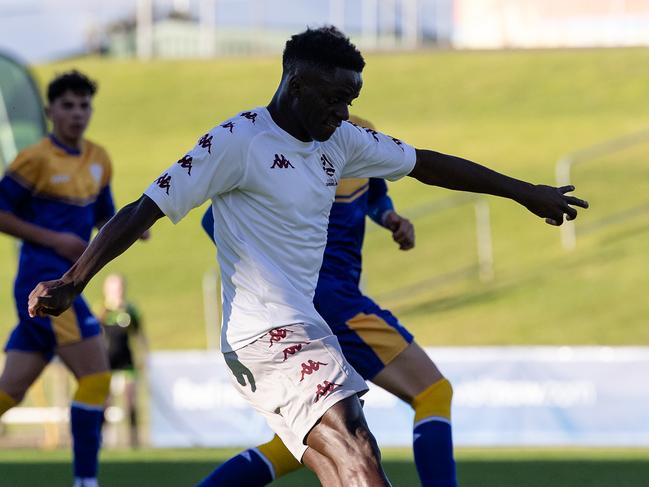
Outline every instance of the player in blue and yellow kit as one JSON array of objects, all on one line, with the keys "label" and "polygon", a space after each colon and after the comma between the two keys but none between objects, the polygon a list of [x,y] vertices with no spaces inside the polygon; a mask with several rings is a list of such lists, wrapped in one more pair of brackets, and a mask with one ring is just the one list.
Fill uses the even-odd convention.
[{"label": "player in blue and yellow kit", "polygon": [[[423,487],[457,487],[450,418],[452,387],[421,347],[413,341],[413,337],[388,310],[383,309],[359,290],[362,262],[361,251],[364,238],[366,216],[392,232],[393,238],[402,251],[414,248],[414,228],[410,222],[395,212],[384,179],[343,179],[339,184],[329,218],[328,237],[314,299],[316,309],[329,325],[336,336],[348,361],[363,377],[412,405],[415,412],[413,431],[413,446],[416,465]],[[301,466],[276,435],[271,441],[243,452],[224,463],[200,483],[198,487],[216,487],[232,485],[263,486]],[[212,239],[214,222],[210,207],[203,217],[203,227]],[[375,129],[369,122],[352,116],[351,121],[371,132]],[[334,468],[323,458],[324,468]]]},{"label": "player in blue and yellow kit", "polygon": [[15,302],[19,321],[7,341],[5,366],[0,381],[0,415],[20,402],[29,388],[56,353],[78,380],[78,388],[72,401],[70,418],[73,443],[75,486],[96,487],[97,466],[104,404],[109,391],[110,376],[108,360],[100,325],[81,296],[77,297],[72,307],[57,317],[29,317],[27,307],[29,293],[39,281],[58,278],[84,251],[94,228],[100,228],[115,212],[110,186],[111,166],[109,157],[102,147],[83,138],[92,113],[92,98],[96,91],[96,84],[78,71],[70,71],[59,76],[49,84],[47,114],[52,123],[52,132],[38,143],[21,151],[0,181],[0,231],[23,240],[14,287]]}]

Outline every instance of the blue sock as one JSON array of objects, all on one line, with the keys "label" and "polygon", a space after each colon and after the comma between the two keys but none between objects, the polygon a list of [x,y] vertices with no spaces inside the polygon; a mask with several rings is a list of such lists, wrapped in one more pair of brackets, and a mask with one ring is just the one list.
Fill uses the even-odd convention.
[{"label": "blue sock", "polygon": [[74,472],[75,477],[90,478],[97,477],[98,467],[98,455],[101,442],[101,428],[103,420],[103,409],[93,406],[87,406],[77,403],[72,404],[70,417],[72,438],[73,442]]},{"label": "blue sock", "polygon": [[457,487],[455,464],[453,454],[452,433],[450,424],[444,421],[424,419],[415,426],[413,445],[416,466],[423,487]]},{"label": "blue sock", "polygon": [[218,467],[209,475],[199,483],[197,487],[225,487],[230,486],[261,487],[273,482],[273,474],[268,464],[258,452],[253,449],[248,449],[225,462]]}]

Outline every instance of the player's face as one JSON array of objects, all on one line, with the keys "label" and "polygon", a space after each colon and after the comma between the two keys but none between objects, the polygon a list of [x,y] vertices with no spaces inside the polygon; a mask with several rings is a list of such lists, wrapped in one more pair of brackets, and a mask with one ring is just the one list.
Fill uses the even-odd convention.
[{"label": "player's face", "polygon": [[77,143],[81,140],[89,122],[92,112],[91,95],[78,94],[67,90],[64,94],[52,101],[46,112],[52,121],[54,134],[65,143],[73,145]]},{"label": "player's face", "polygon": [[296,99],[297,114],[304,129],[313,140],[324,141],[329,139],[342,122],[349,118],[349,107],[354,99],[359,96],[362,85],[361,73],[351,70],[337,68],[332,72],[326,72],[315,70],[303,75],[301,89]]}]

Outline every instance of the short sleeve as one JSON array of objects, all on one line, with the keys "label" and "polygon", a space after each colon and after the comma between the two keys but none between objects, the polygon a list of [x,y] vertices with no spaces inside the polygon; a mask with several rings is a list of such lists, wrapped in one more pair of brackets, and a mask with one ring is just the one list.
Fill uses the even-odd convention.
[{"label": "short sleeve", "polygon": [[28,151],[22,151],[10,165],[7,170],[4,176],[0,181],[0,210],[11,212],[15,212],[30,197],[39,177],[40,166],[37,160],[29,156]]},{"label": "short sleeve", "polygon": [[217,196],[236,189],[242,182],[245,175],[245,160],[248,138],[231,132],[227,123],[216,127],[200,138],[196,146],[160,175],[145,192],[173,222],[177,223],[192,209]]},{"label": "short sleeve", "polygon": [[416,160],[415,148],[398,139],[369,128],[361,127],[345,121],[336,132],[336,141],[345,157],[346,163],[341,177],[348,178],[371,177],[396,180],[407,175],[413,170]]}]

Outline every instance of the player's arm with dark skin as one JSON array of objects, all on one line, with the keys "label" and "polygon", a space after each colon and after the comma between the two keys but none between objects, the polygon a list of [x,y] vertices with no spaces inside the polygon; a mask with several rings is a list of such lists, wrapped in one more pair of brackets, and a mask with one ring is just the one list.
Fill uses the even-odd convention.
[{"label": "player's arm with dark skin", "polygon": [[164,215],[157,205],[147,196],[143,194],[138,200],[127,205],[105,224],[82,255],[60,279],[51,281],[41,282],[32,292],[29,298],[28,309],[30,316],[58,315],[69,307],[77,295],[81,293],[91,278],[109,262],[124,252],[146,232],[154,223]]},{"label": "player's arm with dark skin", "polygon": [[426,184],[457,190],[488,194],[508,198],[517,202],[539,217],[545,218],[547,223],[554,225],[561,225],[565,214],[568,221],[576,218],[578,212],[573,206],[588,208],[588,203],[584,200],[564,194],[574,190],[574,186],[566,186],[558,188],[545,185],[536,185],[507,176],[475,163],[462,158],[428,150],[416,149],[417,158],[415,166],[409,175],[414,178]]},{"label": "player's arm with dark skin", "polygon": [[87,243],[75,234],[68,232],[57,232],[26,221],[7,211],[0,211],[0,232],[10,235],[19,239],[37,244],[45,247],[52,248],[56,253],[73,262],[82,254],[86,247]]}]

